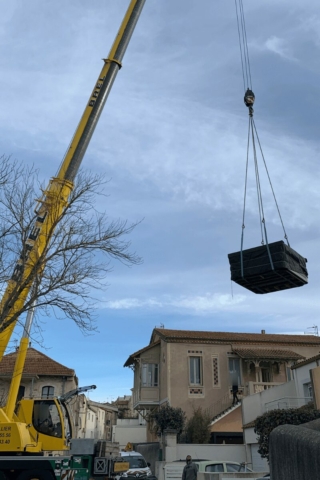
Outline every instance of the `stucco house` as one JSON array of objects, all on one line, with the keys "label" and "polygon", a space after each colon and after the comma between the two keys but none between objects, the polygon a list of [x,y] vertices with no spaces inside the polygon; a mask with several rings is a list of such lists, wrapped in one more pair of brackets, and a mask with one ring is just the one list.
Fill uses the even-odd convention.
[{"label": "stucco house", "polygon": [[[51,398],[56,396],[60,396],[71,390],[76,389],[79,383],[74,370],[63,365],[57,362],[41,352],[31,347],[27,351],[26,360],[18,395],[18,399],[23,397],[28,398]],[[0,395],[1,405],[5,404],[12,376],[17,355],[17,351],[3,356],[0,366]]]},{"label": "stucco house", "polygon": [[[60,396],[78,387],[78,379],[74,369],[69,368],[54,360],[36,349],[29,347],[27,353],[25,364],[18,396],[18,400],[22,398],[41,398],[46,399]],[[85,438],[104,439],[111,442],[112,436],[112,427],[116,424],[118,409],[115,405],[104,403],[95,402],[87,398],[85,394],[83,394],[73,397],[69,404],[72,419],[74,427],[73,438]],[[1,405],[5,405],[7,397],[17,355],[17,350],[15,352],[5,355],[0,363],[0,397]]]},{"label": "stucco house", "polygon": [[317,379],[314,375],[316,372],[318,375],[318,370],[320,370],[320,355],[318,351],[318,354],[303,361],[299,362],[292,367],[293,375],[295,383],[296,389],[296,394],[298,398],[308,397],[312,397],[317,402],[317,409],[320,405],[319,401],[320,397],[319,384],[313,385],[313,384]]},{"label": "stucco house", "polygon": [[154,328],[149,344],[129,356],[124,365],[133,369],[134,373],[133,400],[133,407],[147,419],[150,412],[165,404],[182,408],[190,418],[194,408],[200,407],[210,413],[213,421],[212,427],[213,441],[220,443],[233,443],[236,437],[242,437],[242,415],[240,405],[233,397],[236,390],[239,401],[243,398],[284,383],[291,379],[292,375],[291,367],[297,362],[316,355],[319,351],[320,338],[312,335],[292,335],[268,334],[263,330],[259,333],[214,332],[171,330],[160,328]]}]

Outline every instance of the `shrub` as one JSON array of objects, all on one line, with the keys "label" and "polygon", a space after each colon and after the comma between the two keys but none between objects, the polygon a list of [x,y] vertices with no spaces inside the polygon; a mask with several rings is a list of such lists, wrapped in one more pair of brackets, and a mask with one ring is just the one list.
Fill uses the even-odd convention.
[{"label": "shrub", "polygon": [[209,443],[210,437],[210,431],[209,427],[211,422],[211,417],[207,412],[203,411],[201,407],[199,407],[193,410],[193,415],[187,422],[185,431],[186,443],[202,444]]},{"label": "shrub", "polygon": [[167,429],[172,429],[177,431],[178,437],[184,429],[186,418],[185,412],[181,408],[177,407],[172,407],[167,405],[162,407],[156,412],[152,414],[152,418],[155,424],[157,432],[162,432]]},{"label": "shrub", "polygon": [[280,425],[289,424],[294,425],[298,425],[309,422],[318,418],[320,418],[320,411],[314,409],[313,403],[296,409],[281,409],[273,410],[264,414],[256,419],[254,430],[258,436],[259,452],[262,458],[266,458],[269,462],[269,436],[273,429]]}]

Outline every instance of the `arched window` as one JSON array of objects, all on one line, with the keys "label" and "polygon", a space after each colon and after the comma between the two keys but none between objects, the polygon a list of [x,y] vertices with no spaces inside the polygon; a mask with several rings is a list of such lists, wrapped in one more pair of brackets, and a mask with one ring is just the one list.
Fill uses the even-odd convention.
[{"label": "arched window", "polygon": [[42,398],[49,399],[49,398],[53,398],[54,394],[54,387],[52,386],[46,386],[42,388]]}]

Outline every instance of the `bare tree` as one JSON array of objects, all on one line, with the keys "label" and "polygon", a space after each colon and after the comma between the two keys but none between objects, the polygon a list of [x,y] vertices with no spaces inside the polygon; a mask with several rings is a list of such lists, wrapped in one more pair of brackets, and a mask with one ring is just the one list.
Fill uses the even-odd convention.
[{"label": "bare tree", "polygon": [[[103,176],[80,172],[77,177],[73,190],[61,216],[56,220],[48,236],[50,240],[43,252],[32,265],[29,274],[22,282],[15,281],[9,298],[1,303],[0,320],[0,333],[24,313],[31,309],[36,300],[37,310],[47,315],[51,313],[71,319],[85,332],[94,329],[94,318],[95,306],[94,291],[106,286],[106,277],[112,267],[110,260],[116,259],[129,266],[140,263],[141,259],[129,250],[130,242],[126,238],[138,224],[120,220],[109,220],[105,212],[97,208],[98,199],[105,198],[104,190],[107,182]],[[38,215],[35,209],[35,199],[42,193],[36,172],[33,167],[27,167],[18,162],[12,162],[9,158],[1,157],[0,162],[0,277],[1,292],[5,290],[7,284],[13,276],[18,261],[27,264],[28,239]],[[13,304],[25,287],[33,284],[25,303],[8,314]]]}]

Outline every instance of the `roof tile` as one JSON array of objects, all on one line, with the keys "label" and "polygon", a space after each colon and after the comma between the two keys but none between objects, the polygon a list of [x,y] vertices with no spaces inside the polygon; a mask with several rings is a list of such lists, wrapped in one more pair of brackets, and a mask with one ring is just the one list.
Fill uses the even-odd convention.
[{"label": "roof tile", "polygon": [[295,369],[300,367],[301,366],[307,365],[307,364],[315,362],[318,360],[320,360],[320,354],[318,354],[305,360],[299,362],[293,366],[292,365],[291,369]]},{"label": "roof tile", "polygon": [[[209,344],[222,344],[226,343],[231,344],[232,348],[236,348],[237,344],[242,346],[247,345],[251,348],[254,344],[260,347],[270,347],[269,352],[270,358],[299,360],[305,358],[300,355],[289,350],[280,350],[272,348],[278,344],[282,347],[291,346],[297,347],[300,346],[320,346],[320,339],[318,336],[308,335],[268,334],[264,333],[248,333],[195,331],[185,330],[175,330],[160,328],[155,328],[152,333],[149,345],[141,349],[130,355],[124,365],[125,367],[134,364],[134,358],[139,356],[140,354],[156,345],[162,340],[168,343]],[[267,355],[265,350],[262,354]]]},{"label": "roof tile", "polygon": [[161,343],[160,340],[157,341],[137,351],[130,355],[126,362],[125,361],[124,367],[129,366],[133,363],[134,363],[134,359],[140,355],[142,353],[143,353],[153,347],[160,344]]},{"label": "roof tile", "polygon": [[233,352],[240,356],[241,358],[246,359],[252,359],[289,360],[301,360],[305,358],[301,355],[295,352],[288,350],[273,349],[249,348],[243,349],[233,348]]},{"label": "roof tile", "polygon": [[202,331],[171,330],[167,329],[157,328],[153,330],[152,340],[153,342],[156,336],[167,342],[174,343],[223,343],[227,342],[252,343],[275,343],[301,345],[320,345],[320,337],[312,335],[299,335],[277,334],[255,333],[214,332]]},{"label": "roof tile", "polygon": [[[75,376],[75,371],[53,360],[49,357],[40,352],[35,349],[30,347],[27,352],[27,354],[24,369],[24,374],[34,375],[57,376]],[[14,368],[15,363],[17,356],[17,351],[9,354],[5,355],[0,363],[0,375],[12,375]]]}]

